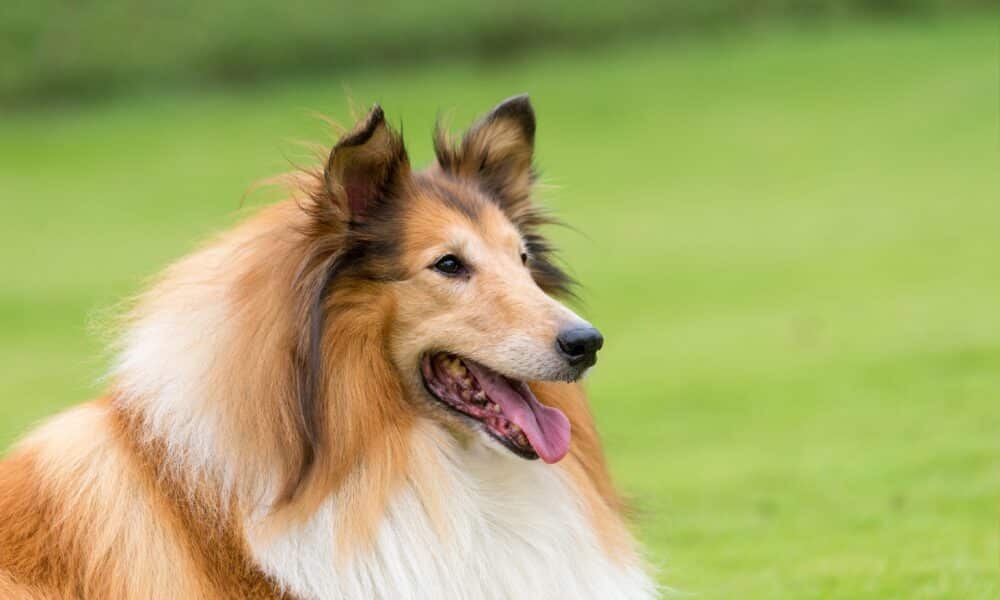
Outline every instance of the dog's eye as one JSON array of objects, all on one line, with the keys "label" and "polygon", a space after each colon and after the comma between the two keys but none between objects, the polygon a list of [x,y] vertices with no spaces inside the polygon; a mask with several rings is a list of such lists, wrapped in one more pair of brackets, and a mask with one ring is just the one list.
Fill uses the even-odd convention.
[{"label": "dog's eye", "polygon": [[452,276],[462,274],[466,272],[466,268],[459,258],[452,254],[448,254],[440,258],[434,263],[433,268],[437,271],[446,275]]},{"label": "dog's eye", "polygon": [[521,252],[520,256],[522,263],[526,265],[528,260],[528,254],[525,252]]}]

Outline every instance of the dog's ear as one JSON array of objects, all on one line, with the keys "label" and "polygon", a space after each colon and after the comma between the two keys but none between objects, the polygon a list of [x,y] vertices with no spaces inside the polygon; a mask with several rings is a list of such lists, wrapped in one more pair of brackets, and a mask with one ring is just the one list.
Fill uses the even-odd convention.
[{"label": "dog's ear", "polygon": [[534,280],[549,294],[566,296],[572,295],[573,281],[554,260],[554,250],[547,240],[538,230],[540,226],[558,222],[531,200],[531,192],[537,176],[533,163],[536,123],[533,109],[527,94],[506,99],[472,125],[459,144],[452,143],[443,127],[439,123],[435,135],[434,143],[438,166],[444,173],[476,182],[496,202],[523,235],[532,258],[531,267]]},{"label": "dog's ear", "polygon": [[435,134],[434,146],[439,167],[444,171],[455,176],[473,179],[510,214],[515,215],[525,209],[536,177],[533,167],[534,141],[536,125],[534,111],[527,95],[519,95],[503,101],[490,112],[472,125],[458,146],[450,142],[444,129],[439,125]]},{"label": "dog's ear", "polygon": [[338,206],[346,220],[353,222],[362,222],[376,209],[378,204],[395,195],[409,176],[410,167],[402,136],[391,129],[385,121],[383,110],[376,103],[363,120],[357,123],[353,129],[339,140],[329,155],[324,172],[324,183],[328,194]]}]

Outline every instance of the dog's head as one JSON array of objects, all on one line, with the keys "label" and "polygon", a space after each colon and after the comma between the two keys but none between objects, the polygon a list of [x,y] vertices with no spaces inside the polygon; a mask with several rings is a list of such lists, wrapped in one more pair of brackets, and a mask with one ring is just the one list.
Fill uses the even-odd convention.
[{"label": "dog's head", "polygon": [[[567,292],[571,281],[553,261],[551,248],[537,229],[549,221],[531,199],[535,118],[527,96],[508,99],[474,124],[457,144],[439,130],[435,140],[436,162],[427,171],[412,172],[401,136],[391,129],[377,105],[332,149],[323,174],[325,220],[340,221],[344,228],[340,249],[327,269],[329,281],[318,286],[332,297],[316,304],[313,327],[328,334],[330,313],[366,302],[378,304],[386,358],[396,373],[401,392],[423,413],[459,431],[522,457],[558,462],[569,450],[570,423],[563,413],[538,401],[528,384],[532,381],[574,381],[594,364],[603,339],[596,329],[554,298]],[[316,341],[312,350],[323,353],[323,345]],[[339,288],[334,280],[354,282]],[[368,290],[359,302],[358,289]]]}]

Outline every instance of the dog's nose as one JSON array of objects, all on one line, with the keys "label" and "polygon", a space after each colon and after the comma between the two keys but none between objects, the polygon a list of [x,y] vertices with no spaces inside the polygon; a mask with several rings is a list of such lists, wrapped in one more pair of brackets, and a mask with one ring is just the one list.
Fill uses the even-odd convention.
[{"label": "dog's nose", "polygon": [[557,337],[557,344],[561,353],[573,366],[592,366],[596,361],[596,353],[603,345],[603,337],[598,330],[591,326],[583,326],[570,328],[559,333]]}]

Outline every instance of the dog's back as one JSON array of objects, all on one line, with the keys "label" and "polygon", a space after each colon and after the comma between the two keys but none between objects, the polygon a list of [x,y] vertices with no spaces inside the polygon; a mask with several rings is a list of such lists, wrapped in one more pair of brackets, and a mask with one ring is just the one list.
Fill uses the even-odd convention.
[{"label": "dog's back", "polygon": [[173,486],[169,477],[157,470],[137,448],[133,433],[108,400],[81,405],[53,418],[18,445],[0,465],[0,586],[1,598],[98,598],[103,599],[182,598],[278,598],[283,597],[246,558],[239,539],[216,516],[215,508],[198,502],[198,498]]}]

